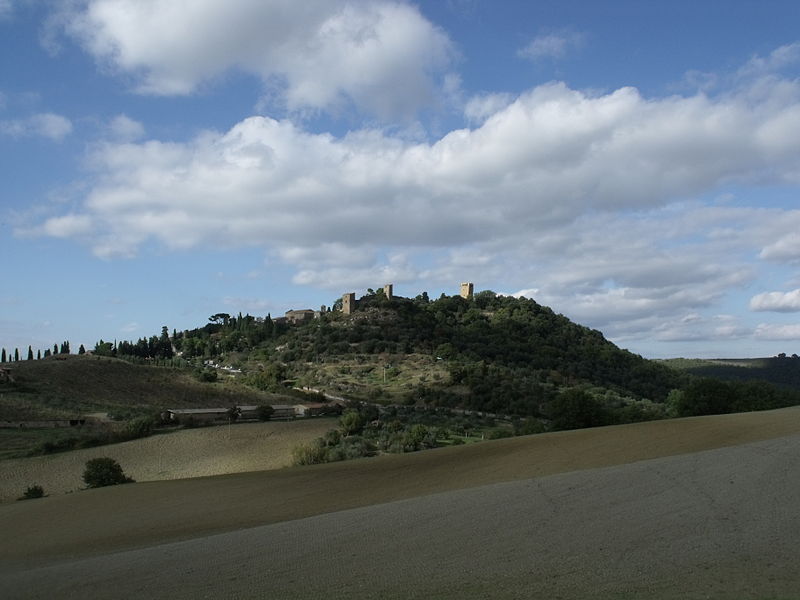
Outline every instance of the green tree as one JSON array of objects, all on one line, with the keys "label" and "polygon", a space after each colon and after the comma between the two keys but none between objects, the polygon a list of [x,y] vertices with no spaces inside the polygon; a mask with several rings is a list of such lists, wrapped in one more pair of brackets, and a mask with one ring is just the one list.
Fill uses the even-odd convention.
[{"label": "green tree", "polygon": [[41,360],[42,356],[40,348],[38,351],[37,349],[37,360]]},{"label": "green tree", "polygon": [[274,408],[270,405],[262,405],[257,407],[256,412],[257,416],[260,421],[269,421],[274,413]]},{"label": "green tree", "polygon": [[86,351],[84,346],[82,343],[79,347],[78,354],[81,355],[85,354]]},{"label": "green tree", "polygon": [[22,497],[17,500],[21,500],[34,499],[44,497],[44,490],[42,486],[35,484],[34,485],[27,487]]},{"label": "green tree", "polygon": [[348,410],[343,413],[339,420],[340,426],[344,435],[347,436],[360,432],[364,426],[364,421],[361,415],[356,410]]},{"label": "green tree", "polygon": [[560,393],[551,404],[550,415],[553,429],[562,430],[577,429],[607,425],[609,421],[608,411],[594,398],[584,390],[571,388]]},{"label": "green tree", "polygon": [[20,358],[19,356],[19,352],[18,348],[15,348],[14,357],[14,362],[19,362]]},{"label": "green tree", "polygon": [[3,348],[1,353],[0,356],[0,363],[5,363],[7,358],[7,356],[5,348]]},{"label": "green tree", "polygon": [[107,457],[90,459],[86,463],[85,468],[82,478],[89,488],[95,488],[132,482],[135,480],[125,475],[122,468],[116,460]]},{"label": "green tree", "polygon": [[31,344],[29,345],[27,357],[27,360],[33,360],[34,358],[34,357]]}]

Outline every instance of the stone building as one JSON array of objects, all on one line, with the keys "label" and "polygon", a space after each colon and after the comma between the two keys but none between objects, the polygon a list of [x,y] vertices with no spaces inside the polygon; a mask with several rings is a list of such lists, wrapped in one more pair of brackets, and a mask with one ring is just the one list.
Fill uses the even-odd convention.
[{"label": "stone building", "polygon": [[355,293],[345,293],[342,298],[342,313],[348,315],[353,313],[355,309],[356,304]]},{"label": "stone building", "polygon": [[473,295],[474,289],[473,283],[469,282],[461,283],[460,288],[460,296],[468,300],[472,299]]},{"label": "stone building", "polygon": [[390,301],[393,297],[393,284],[389,283],[384,285],[383,290],[385,297]]}]

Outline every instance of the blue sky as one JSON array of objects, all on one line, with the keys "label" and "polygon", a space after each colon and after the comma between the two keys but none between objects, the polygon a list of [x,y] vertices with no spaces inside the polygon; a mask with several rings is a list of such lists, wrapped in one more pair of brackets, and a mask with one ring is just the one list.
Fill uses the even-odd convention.
[{"label": "blue sky", "polygon": [[4,275],[0,289],[0,348],[43,349],[65,340],[90,347],[99,339],[130,339],[203,325],[213,312],[280,314],[289,309],[330,305],[341,294],[393,282],[399,295],[457,293],[461,280],[501,293],[527,295],[646,357],[738,357],[800,352],[800,33],[800,7],[792,1],[524,1],[440,0],[416,3],[397,1],[136,0],[0,0],[0,246]]}]

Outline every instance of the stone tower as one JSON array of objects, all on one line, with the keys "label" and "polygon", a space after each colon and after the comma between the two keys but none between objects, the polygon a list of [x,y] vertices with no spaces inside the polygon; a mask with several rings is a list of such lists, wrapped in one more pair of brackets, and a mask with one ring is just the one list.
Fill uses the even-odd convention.
[{"label": "stone tower", "polygon": [[342,312],[345,314],[352,314],[355,309],[356,302],[355,297],[355,293],[345,293],[342,298]]},{"label": "stone tower", "polygon": [[383,290],[385,297],[390,301],[393,297],[393,284],[389,283],[384,285]]},{"label": "stone tower", "polygon": [[472,299],[473,295],[474,288],[473,283],[469,282],[461,283],[460,288],[460,296],[468,300]]}]

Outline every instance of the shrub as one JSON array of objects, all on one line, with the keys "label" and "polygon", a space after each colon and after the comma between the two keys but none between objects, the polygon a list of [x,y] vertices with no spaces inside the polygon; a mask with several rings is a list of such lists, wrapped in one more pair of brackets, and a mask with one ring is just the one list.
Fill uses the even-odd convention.
[{"label": "shrub", "polygon": [[274,408],[270,405],[262,405],[257,407],[256,412],[257,418],[261,421],[269,421],[274,413]]},{"label": "shrub", "polygon": [[23,494],[24,495],[17,500],[24,500],[31,499],[40,498],[44,496],[44,490],[42,486],[34,484],[34,485],[28,487]]},{"label": "shrub", "polygon": [[317,464],[326,462],[327,449],[319,444],[314,443],[307,445],[301,445],[294,448],[292,452],[293,458],[293,463],[296,465],[306,465]]},{"label": "shrub", "polygon": [[125,475],[119,463],[112,458],[104,457],[92,459],[86,462],[86,466],[82,478],[89,488],[95,488],[132,482],[135,480]]}]

